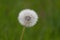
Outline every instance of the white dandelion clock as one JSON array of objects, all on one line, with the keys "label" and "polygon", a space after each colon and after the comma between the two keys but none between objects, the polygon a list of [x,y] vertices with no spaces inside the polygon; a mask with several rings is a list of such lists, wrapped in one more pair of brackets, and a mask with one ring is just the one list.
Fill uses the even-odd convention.
[{"label": "white dandelion clock", "polygon": [[38,16],[34,10],[28,9],[24,9],[26,10],[22,10],[19,14],[18,18],[19,22],[20,23],[24,26],[27,27],[31,27],[35,25],[38,19]]},{"label": "white dandelion clock", "polygon": [[36,23],[38,19],[38,16],[34,10],[26,9],[24,10],[22,10],[19,14],[18,18],[19,24],[20,22],[24,27],[25,26],[24,28],[23,26],[23,28],[22,33],[20,39],[21,40],[23,39],[23,36],[25,29],[25,27],[30,27],[34,26]]}]

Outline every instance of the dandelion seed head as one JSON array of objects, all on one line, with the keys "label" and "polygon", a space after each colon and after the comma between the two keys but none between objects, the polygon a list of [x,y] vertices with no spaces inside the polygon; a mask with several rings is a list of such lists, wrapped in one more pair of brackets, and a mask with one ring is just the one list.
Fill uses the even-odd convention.
[{"label": "dandelion seed head", "polygon": [[19,14],[18,19],[19,23],[22,23],[20,24],[26,27],[31,27],[35,25],[38,19],[38,16],[34,10],[29,9],[26,9],[22,10]]}]

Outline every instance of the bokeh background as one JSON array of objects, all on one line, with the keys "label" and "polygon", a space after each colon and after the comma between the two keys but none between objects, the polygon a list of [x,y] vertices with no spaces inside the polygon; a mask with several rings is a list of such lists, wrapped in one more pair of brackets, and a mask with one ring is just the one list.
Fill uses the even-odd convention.
[{"label": "bokeh background", "polygon": [[21,33],[22,33],[23,26],[19,23],[17,18],[20,11],[24,9],[29,9],[27,8],[35,10],[37,13],[39,17],[39,19],[37,23],[34,27],[30,28],[26,28],[24,35],[23,40],[60,40],[60,0],[0,0],[0,40],[20,40]]}]

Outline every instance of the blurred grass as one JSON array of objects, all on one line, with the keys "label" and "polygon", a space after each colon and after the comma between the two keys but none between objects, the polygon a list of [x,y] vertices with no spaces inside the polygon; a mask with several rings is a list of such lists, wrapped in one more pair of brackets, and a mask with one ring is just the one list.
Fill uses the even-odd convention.
[{"label": "blurred grass", "polygon": [[27,8],[32,9],[36,11],[39,17],[39,19],[37,23],[34,27],[30,28],[26,28],[26,30],[24,34],[23,40],[60,40],[60,0],[0,0],[0,40],[20,40],[20,34],[21,36],[23,26],[20,25],[17,19],[19,13],[22,9],[26,9]]}]

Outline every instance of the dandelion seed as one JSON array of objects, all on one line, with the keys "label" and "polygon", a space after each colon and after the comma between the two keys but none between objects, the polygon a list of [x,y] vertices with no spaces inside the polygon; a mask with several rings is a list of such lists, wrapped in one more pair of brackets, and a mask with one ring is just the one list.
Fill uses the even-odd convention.
[{"label": "dandelion seed", "polygon": [[35,25],[38,19],[38,16],[34,10],[29,9],[25,9],[20,12],[18,17],[19,23],[22,23],[20,24],[26,27],[31,27]]}]

